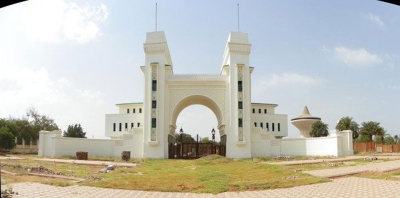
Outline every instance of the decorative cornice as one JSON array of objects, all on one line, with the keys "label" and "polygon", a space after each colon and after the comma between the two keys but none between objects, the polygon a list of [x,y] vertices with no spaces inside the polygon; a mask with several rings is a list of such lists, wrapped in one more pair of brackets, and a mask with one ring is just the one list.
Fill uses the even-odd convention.
[{"label": "decorative cornice", "polygon": [[150,44],[145,43],[143,46],[144,50],[145,53],[149,53],[162,52],[168,51],[168,47],[166,43],[148,43]]},{"label": "decorative cornice", "polygon": [[251,44],[234,43],[229,42],[228,44],[229,52],[239,53],[250,54],[251,48]]}]

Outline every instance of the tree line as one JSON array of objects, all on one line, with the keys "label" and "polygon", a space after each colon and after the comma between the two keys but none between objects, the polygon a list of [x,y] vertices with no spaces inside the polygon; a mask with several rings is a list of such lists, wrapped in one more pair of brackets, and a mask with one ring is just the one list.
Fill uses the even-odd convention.
[{"label": "tree line", "polygon": [[[15,147],[15,138],[22,141],[28,142],[32,141],[35,142],[38,140],[40,131],[43,130],[47,131],[60,130],[58,126],[52,118],[46,115],[40,114],[37,109],[31,107],[26,110],[26,114],[21,118],[15,118],[10,116],[9,118],[0,118],[0,148],[4,149],[9,150]],[[69,125],[67,131],[64,131],[63,136],[66,137],[76,137],[85,138],[86,133],[83,130],[80,124],[76,124],[74,125]]]},{"label": "tree line", "polygon": [[[342,117],[338,122],[335,128],[340,131],[347,130],[351,130],[353,135],[353,140],[356,142],[365,142],[374,141],[379,144],[398,144],[398,134],[393,137],[381,126],[379,122],[373,121],[361,122],[361,126],[356,122],[354,121],[352,117],[346,116],[348,117]],[[311,125],[310,130],[310,137],[323,137],[329,135],[328,130],[328,124],[324,123],[321,121],[316,121]]]}]

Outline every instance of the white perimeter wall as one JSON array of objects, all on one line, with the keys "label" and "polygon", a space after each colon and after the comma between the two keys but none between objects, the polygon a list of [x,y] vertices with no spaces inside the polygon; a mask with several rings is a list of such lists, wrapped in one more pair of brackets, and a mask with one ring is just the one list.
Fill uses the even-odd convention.
[{"label": "white perimeter wall", "polygon": [[88,152],[88,156],[111,156],[120,157],[122,151],[131,151],[131,157],[138,158],[142,157],[142,150],[143,134],[141,129],[137,129],[128,134],[123,134],[120,139],[98,139],[76,138],[61,137],[61,131],[41,131],[39,139],[39,147],[38,156],[75,156],[77,151],[81,151]]},{"label": "white perimeter wall", "polygon": [[[251,134],[251,157],[284,156],[344,156],[353,154],[352,131],[331,131],[329,137],[313,138],[279,139],[275,139],[274,134],[265,131],[258,127],[253,127]],[[87,151],[89,156],[111,156],[120,157],[122,151],[131,151],[131,157],[138,158],[143,157],[143,129],[134,129],[128,134],[124,134],[118,139],[97,139],[75,138],[69,138],[61,137],[61,131],[41,131],[39,135],[39,147],[38,156],[75,156],[77,151]]]},{"label": "white perimeter wall", "polygon": [[331,131],[329,137],[311,138],[281,139],[275,139],[274,135],[265,131],[258,127],[257,128],[253,127],[252,132],[252,157],[256,157],[277,156],[281,155],[294,156],[340,156],[353,155],[352,131]]}]

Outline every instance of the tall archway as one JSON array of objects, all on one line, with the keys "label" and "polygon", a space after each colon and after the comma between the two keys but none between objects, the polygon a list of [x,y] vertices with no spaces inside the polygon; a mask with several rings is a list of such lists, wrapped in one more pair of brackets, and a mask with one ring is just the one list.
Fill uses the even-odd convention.
[{"label": "tall archway", "polygon": [[223,114],[220,106],[212,99],[206,96],[202,95],[190,95],[186,97],[185,97],[176,103],[175,107],[173,107],[173,109],[170,119],[171,117],[170,124],[170,135],[174,135],[174,131],[175,132],[177,127],[176,125],[177,119],[179,115],[185,108],[190,106],[193,105],[201,105],[206,107],[210,109],[213,113],[217,119],[218,126],[214,129],[218,132],[220,136],[224,134],[224,131],[218,130],[219,128],[220,130],[222,125],[223,127]]},{"label": "tall archway", "polygon": [[191,105],[183,109],[179,114],[176,122],[177,130],[180,130],[180,128],[183,128],[184,133],[191,135],[196,141],[197,137],[199,141],[205,138],[212,140],[212,134],[211,132],[214,128],[216,133],[215,136],[215,142],[219,142],[220,138],[217,127],[218,127],[218,122],[216,117],[213,111],[207,107],[202,105],[194,104],[196,105]]}]

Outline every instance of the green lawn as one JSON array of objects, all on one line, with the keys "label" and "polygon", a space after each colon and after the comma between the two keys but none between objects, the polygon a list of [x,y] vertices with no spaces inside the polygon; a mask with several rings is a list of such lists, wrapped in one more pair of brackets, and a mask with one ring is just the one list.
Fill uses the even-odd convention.
[{"label": "green lawn", "polygon": [[[115,171],[108,173],[98,173],[104,166],[95,166],[72,164],[57,163],[30,159],[24,160],[16,160],[2,161],[3,164],[8,164],[2,167],[2,168],[8,171],[22,173],[22,176],[5,176],[10,181],[16,182],[29,180],[34,177],[26,175],[26,167],[35,167],[42,166],[51,171],[60,173],[63,175],[77,177],[87,179],[77,184],[80,185],[124,189],[154,191],[182,192],[211,193],[215,194],[228,191],[234,191],[255,190],[283,188],[325,182],[331,181],[328,179],[322,178],[318,178],[277,165],[261,164],[251,159],[230,159],[216,155],[212,155],[204,158],[193,160],[146,159],[141,161],[137,167],[117,167]],[[76,182],[56,180],[46,178],[38,179],[36,176],[33,181],[62,186],[76,184]]]},{"label": "green lawn", "polygon": [[304,174],[286,169],[277,165],[258,164],[249,159],[235,160],[213,155],[208,157],[195,160],[146,160],[137,167],[133,168],[119,168],[115,172],[98,174],[104,180],[94,181],[87,180],[81,184],[100,187],[144,190],[182,192],[211,193],[219,193],[229,191],[235,191],[254,190],[282,188],[330,181],[327,179],[314,177]]}]

